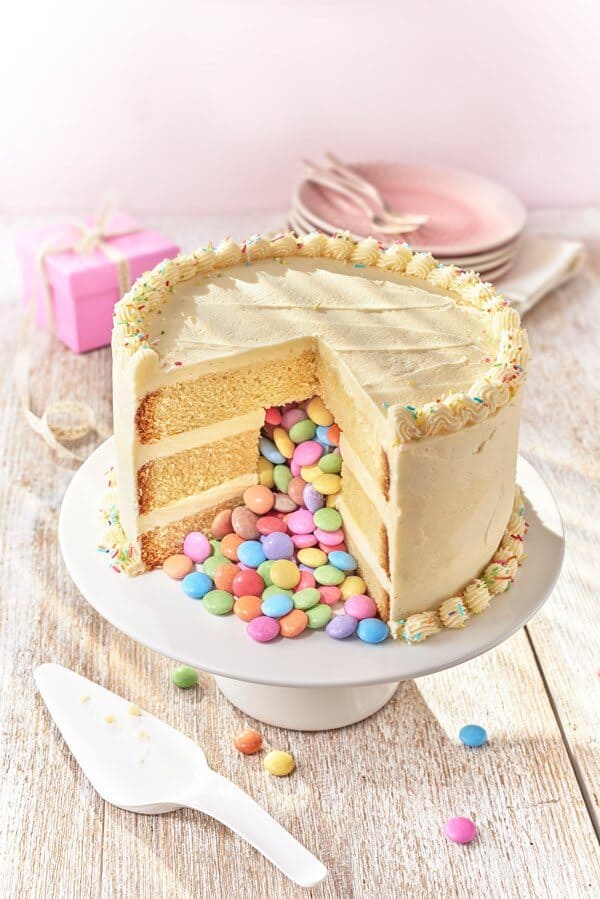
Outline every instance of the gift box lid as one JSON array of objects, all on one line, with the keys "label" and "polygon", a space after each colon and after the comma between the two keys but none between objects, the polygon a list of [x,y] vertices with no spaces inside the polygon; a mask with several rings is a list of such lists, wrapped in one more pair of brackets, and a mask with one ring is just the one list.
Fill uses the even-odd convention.
[{"label": "gift box lid", "polygon": [[[76,249],[53,251],[53,246],[59,250],[68,245],[78,246],[82,239],[82,231],[70,222],[64,221],[33,229],[20,235],[17,239],[17,250],[30,254],[36,259],[41,252],[45,252],[45,264],[49,283],[54,286],[68,285],[74,296],[80,296],[118,287],[119,281],[116,262],[99,248],[82,252]],[[133,217],[121,212],[114,212],[105,223],[103,242],[121,252],[128,260],[132,282],[147,270],[153,267],[164,258],[173,258],[179,251],[179,247],[157,231],[141,227]],[[81,220],[88,226],[93,227],[95,222],[92,216]],[[130,229],[136,229],[118,236],[109,236],[115,232],[127,231]]]}]

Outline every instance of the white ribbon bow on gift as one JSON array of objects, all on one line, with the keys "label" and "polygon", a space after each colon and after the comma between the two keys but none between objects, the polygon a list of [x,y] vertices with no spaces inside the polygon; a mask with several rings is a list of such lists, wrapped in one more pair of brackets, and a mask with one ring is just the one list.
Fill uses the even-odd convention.
[{"label": "white ribbon bow on gift", "polygon": [[[92,431],[100,433],[93,410],[87,403],[68,399],[54,402],[48,405],[41,416],[37,416],[31,408],[29,389],[30,335],[24,335],[14,361],[14,375],[17,389],[27,422],[60,456],[82,462],[82,457],[63,446],[62,441],[71,441],[83,438]],[[38,251],[37,262],[42,278],[47,321],[50,331],[55,332],[55,319],[52,302],[52,293],[47,270],[46,261],[49,256],[65,252],[84,254],[99,250],[116,265],[119,284],[119,296],[125,294],[131,286],[131,277],[129,261],[123,252],[107,241],[141,230],[137,225],[121,229],[109,228],[110,218],[114,213],[114,204],[106,202],[92,225],[72,219],[69,223],[76,233],[76,238],[66,242],[47,241]],[[25,321],[25,328],[29,330],[33,321],[30,314]]]}]

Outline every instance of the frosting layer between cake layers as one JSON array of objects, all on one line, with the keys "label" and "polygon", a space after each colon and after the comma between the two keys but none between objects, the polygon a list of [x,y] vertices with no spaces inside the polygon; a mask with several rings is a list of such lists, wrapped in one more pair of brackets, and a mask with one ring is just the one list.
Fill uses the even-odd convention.
[{"label": "frosting layer between cake layers", "polygon": [[237,504],[245,487],[257,481],[257,445],[266,407],[321,395],[342,429],[343,487],[339,500],[348,542],[383,616],[396,621],[433,608],[465,587],[485,567],[499,545],[512,511],[521,395],[528,346],[516,312],[475,276],[436,264],[428,254],[414,254],[402,244],[383,252],[375,242],[314,234],[300,240],[286,234],[271,242],[258,237],[241,249],[231,242],[168,263],[142,279],[116,307],[113,340],[118,502],[122,528],[148,568],[159,565],[167,555],[180,550],[184,535],[192,529],[207,529],[217,509]]}]

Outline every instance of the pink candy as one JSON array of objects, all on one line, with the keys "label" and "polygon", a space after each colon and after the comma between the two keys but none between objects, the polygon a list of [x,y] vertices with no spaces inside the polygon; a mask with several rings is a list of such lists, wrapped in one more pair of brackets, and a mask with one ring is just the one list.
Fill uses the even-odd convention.
[{"label": "pink candy", "polygon": [[360,594],[347,598],[344,608],[344,613],[359,621],[368,618],[372,618],[376,616],[377,612],[377,608],[376,604],[372,598],[364,594]]},{"label": "pink candy", "polygon": [[297,408],[291,408],[293,409],[286,410],[281,417],[281,424],[285,429],[288,432],[292,426],[302,420],[307,419],[307,414],[303,409]]},{"label": "pink candy", "polygon": [[320,586],[318,590],[321,598],[320,602],[330,606],[332,606],[340,600],[341,594],[339,587],[332,585]]},{"label": "pink candy", "polygon": [[259,616],[248,623],[247,628],[247,632],[250,637],[257,642],[261,643],[268,642],[272,640],[279,635],[280,631],[279,623],[277,619],[265,616]]},{"label": "pink candy", "polygon": [[286,522],[289,529],[293,534],[312,535],[314,530],[314,523],[312,513],[305,509],[298,509],[287,516]]},{"label": "pink candy", "polygon": [[340,528],[334,531],[325,531],[317,527],[314,532],[314,533],[320,543],[322,543],[329,547],[335,546],[344,541],[344,534],[342,529]]},{"label": "pink candy", "polygon": [[202,563],[208,558],[211,552],[211,546],[206,536],[200,532],[191,532],[186,537],[184,541],[183,551],[186,556],[196,563]]},{"label": "pink candy", "polygon": [[[294,452],[292,461],[301,466],[309,466],[317,462],[321,457],[323,453],[323,447],[316,441],[309,440],[298,444]],[[292,467],[292,474],[294,472]]]},{"label": "pink candy", "polygon": [[303,589],[310,588],[315,588],[316,584],[316,581],[312,573],[307,570],[302,570],[301,568],[300,575],[301,575],[300,580],[293,592],[297,592]]},{"label": "pink candy", "polygon": [[292,458],[289,463],[289,467],[294,477],[299,477],[301,473],[301,465],[296,461]]},{"label": "pink candy", "polygon": [[454,842],[463,844],[468,843],[475,839],[477,835],[477,830],[476,826],[470,819],[463,817],[454,817],[447,820],[444,828],[444,832],[447,838]]},{"label": "pink candy", "polygon": [[282,420],[282,415],[279,409],[275,407],[270,408],[265,410],[265,422],[270,425],[276,426],[281,424]]},{"label": "pink candy", "polygon": [[293,534],[292,539],[293,543],[298,549],[314,547],[317,543],[317,538],[311,533],[307,534]]}]

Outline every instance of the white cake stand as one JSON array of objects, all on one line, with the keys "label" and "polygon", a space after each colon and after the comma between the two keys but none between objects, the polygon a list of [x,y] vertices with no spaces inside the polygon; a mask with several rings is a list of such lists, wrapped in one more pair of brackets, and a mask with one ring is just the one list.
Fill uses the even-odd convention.
[{"label": "white cake stand", "polygon": [[85,599],[114,626],[141,643],[165,655],[213,674],[222,693],[240,710],[261,721],[297,730],[324,730],[352,724],[378,711],[392,696],[400,682],[455,666],[490,650],[523,626],[547,599],[558,578],[564,553],[564,537],[560,514],[546,485],[529,463],[519,457],[517,479],[526,497],[527,519],[530,525],[526,546],[527,559],[509,593],[495,598],[486,613],[472,619],[464,630],[443,632],[423,644],[413,646],[391,640],[376,646],[364,644],[356,638],[335,642],[323,632],[306,632],[294,640],[279,639],[269,644],[257,644],[247,637],[244,624],[233,615],[218,618],[207,613],[200,602],[186,597],[179,583],[171,580],[158,570],[133,579],[111,570],[106,555],[96,550],[103,534],[98,508],[107,489],[106,473],[113,461],[114,446],[112,438],[100,446],[78,470],[66,492],[60,513],[59,540],[66,567]]}]

